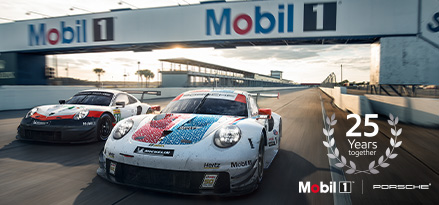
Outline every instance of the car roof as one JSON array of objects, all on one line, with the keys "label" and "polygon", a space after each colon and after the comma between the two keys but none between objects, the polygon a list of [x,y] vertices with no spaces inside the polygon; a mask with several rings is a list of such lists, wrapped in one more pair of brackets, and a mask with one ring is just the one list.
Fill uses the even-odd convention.
[{"label": "car roof", "polygon": [[245,95],[246,97],[248,96],[248,92],[238,90],[226,89],[201,89],[199,90],[193,90],[185,92],[184,94],[187,93],[195,93],[199,92],[212,93],[232,93]]},{"label": "car roof", "polygon": [[124,92],[119,90],[109,89],[90,89],[88,90],[84,90],[79,92],[79,93],[82,92],[105,92],[115,94],[115,95],[121,93],[126,93]]}]

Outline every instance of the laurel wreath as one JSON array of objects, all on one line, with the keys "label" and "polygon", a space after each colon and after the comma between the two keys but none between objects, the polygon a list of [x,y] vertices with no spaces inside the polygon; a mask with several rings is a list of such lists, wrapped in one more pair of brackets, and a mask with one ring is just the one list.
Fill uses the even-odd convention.
[{"label": "laurel wreath", "polygon": [[338,160],[338,162],[334,165],[341,168],[345,167],[350,168],[345,172],[348,174],[357,174],[361,173],[372,174],[377,174],[380,172],[376,169],[379,167],[385,168],[391,165],[386,161],[389,159],[393,159],[399,155],[393,153],[394,149],[402,145],[402,141],[397,141],[398,136],[402,134],[402,128],[397,130],[396,126],[399,121],[398,117],[394,117],[390,112],[389,117],[388,124],[392,126],[391,133],[395,138],[390,137],[390,141],[391,149],[388,147],[385,154],[386,158],[385,159],[383,154],[378,160],[376,166],[374,159],[369,165],[369,170],[357,170],[356,165],[353,161],[349,161],[349,166],[345,157],[341,155],[338,149],[335,145],[335,141],[334,137],[331,138],[334,132],[334,128],[330,128],[338,122],[335,118],[335,113],[330,117],[332,118],[326,117],[326,123],[329,127],[327,129],[323,128],[323,132],[327,138],[327,141],[323,141],[324,146],[328,148],[332,153],[327,154],[329,158]]}]

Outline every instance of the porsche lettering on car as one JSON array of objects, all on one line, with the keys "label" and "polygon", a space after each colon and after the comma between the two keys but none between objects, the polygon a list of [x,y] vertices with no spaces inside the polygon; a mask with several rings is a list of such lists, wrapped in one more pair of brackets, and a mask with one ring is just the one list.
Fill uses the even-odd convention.
[{"label": "porsche lettering on car", "polygon": [[70,143],[87,142],[107,139],[114,125],[119,121],[125,118],[149,112],[154,109],[160,109],[157,107],[152,107],[146,103],[142,103],[135,97],[125,92],[116,90],[87,90],[78,93],[67,100],[60,100],[58,105],[46,105],[36,107],[30,110],[22,120],[18,128],[17,139],[25,140]]},{"label": "porsche lettering on car", "polygon": [[142,188],[178,193],[200,195],[238,195],[251,192],[257,188],[263,177],[264,169],[269,167],[278,152],[282,131],[282,123],[281,116],[268,109],[259,109],[253,95],[246,92],[229,90],[197,90],[186,92],[178,96],[159,114],[152,114],[130,117],[119,122],[111,133],[99,158],[100,166],[97,171],[98,175],[112,182]]}]

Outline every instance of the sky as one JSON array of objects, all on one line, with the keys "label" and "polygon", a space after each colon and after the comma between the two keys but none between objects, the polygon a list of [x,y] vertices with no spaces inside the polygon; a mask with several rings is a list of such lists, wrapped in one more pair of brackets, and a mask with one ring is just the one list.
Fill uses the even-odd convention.
[{"label": "sky", "polygon": [[[283,71],[283,78],[302,83],[320,83],[333,71],[337,76],[337,81],[340,81],[340,65],[343,65],[343,79],[359,82],[369,81],[370,57],[370,44],[338,44],[336,45],[305,45],[283,46],[241,47],[234,49],[215,49],[211,48],[154,50],[149,52],[116,52],[58,55],[54,56],[50,55],[46,57],[48,66],[58,67],[58,77],[67,77],[66,69],[68,66],[68,76],[85,80],[96,81],[97,77],[93,72],[93,68],[102,68],[106,71],[100,80],[109,81],[123,81],[126,73],[126,81],[137,81],[138,77],[134,74],[138,68],[137,62],[140,62],[140,69],[149,69],[157,75],[152,81],[158,81],[157,71],[163,66],[159,59],[182,57],[262,74],[269,75],[271,70],[278,70]],[[200,2],[193,0],[128,0],[124,1],[116,0],[62,0],[0,0],[0,23],[7,23],[13,21],[40,18],[46,15],[51,17],[108,11],[112,9],[123,8],[133,8],[131,9],[196,4]],[[169,68],[168,64],[164,64],[165,68]]]}]

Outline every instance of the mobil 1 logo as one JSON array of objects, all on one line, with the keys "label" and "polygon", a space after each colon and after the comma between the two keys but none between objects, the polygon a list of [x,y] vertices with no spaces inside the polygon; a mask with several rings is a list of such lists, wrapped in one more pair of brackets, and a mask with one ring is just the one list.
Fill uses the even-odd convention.
[{"label": "mobil 1 logo", "polygon": [[303,31],[336,31],[336,22],[337,6],[335,2],[329,3],[322,3],[304,4]]},{"label": "mobil 1 logo", "polygon": [[93,41],[113,41],[114,39],[114,18],[112,17],[106,17],[108,18],[103,18],[93,19]]}]

